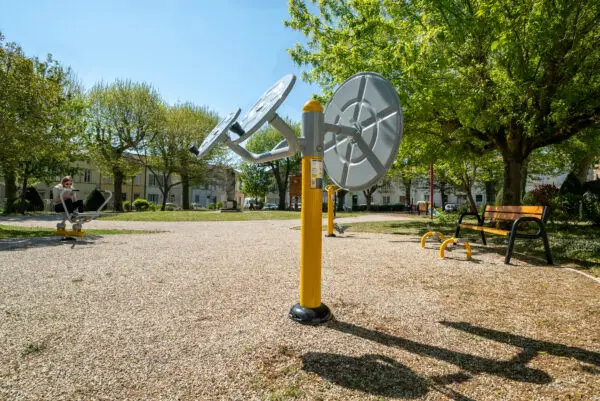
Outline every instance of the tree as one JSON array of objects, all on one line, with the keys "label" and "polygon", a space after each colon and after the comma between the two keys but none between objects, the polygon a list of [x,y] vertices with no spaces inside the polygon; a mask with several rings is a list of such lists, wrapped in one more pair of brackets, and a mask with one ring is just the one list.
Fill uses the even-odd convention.
[{"label": "tree", "polygon": [[320,84],[328,91],[352,74],[362,70],[378,71],[392,81],[405,105],[408,125],[420,122],[438,125],[442,133],[467,147],[476,144],[484,149],[500,151],[504,165],[502,204],[520,204],[523,165],[534,150],[562,142],[598,125],[600,105],[600,72],[597,61],[600,56],[600,3],[592,0],[524,0],[517,3],[506,0],[483,2],[449,0],[379,1],[347,2],[339,0],[322,0],[318,2],[318,15],[312,14],[304,0],[291,0],[289,4],[290,18],[285,24],[302,32],[309,39],[306,45],[298,44],[289,52],[296,63],[313,67],[303,78]]},{"label": "tree", "polygon": [[240,176],[241,184],[241,191],[245,194],[260,199],[264,199],[272,183],[272,176],[264,167],[257,164],[244,162],[241,167],[241,172]]},{"label": "tree", "polygon": [[[296,155],[264,163],[264,166],[268,167],[273,175],[274,180],[276,185],[279,197],[279,210],[285,210],[286,199],[289,177],[291,174],[298,173],[300,168],[301,158],[299,153]],[[263,153],[272,150],[283,139],[280,133],[273,127],[267,126],[258,132],[252,135],[246,144],[246,148],[253,153]],[[298,124],[293,124],[288,120],[288,124],[292,126],[298,137],[300,133],[300,128]]]},{"label": "tree", "polygon": [[4,175],[7,198],[6,212],[11,212],[17,190],[17,178],[21,178],[21,213],[25,213],[25,203],[26,189],[30,179],[48,179],[63,172],[69,160],[75,157],[76,143],[75,139],[84,126],[82,117],[85,107],[80,88],[70,70],[63,67],[49,55],[46,60],[42,61],[36,58],[27,58],[20,47],[14,43],[4,44],[0,34],[0,135],[2,139],[2,146],[0,150],[0,169]]},{"label": "tree", "polygon": [[158,94],[150,85],[143,83],[136,83],[126,80],[118,80],[111,84],[97,83],[89,93],[90,110],[88,118],[88,125],[85,135],[85,144],[92,157],[101,169],[110,173],[114,179],[114,210],[123,211],[122,200],[122,186],[124,177],[133,175],[140,167],[140,160],[130,153],[137,149],[143,149],[152,141],[164,119],[164,111],[161,98]]},{"label": "tree", "polygon": [[[177,106],[164,107],[161,112],[163,116],[157,119],[156,133],[151,140],[143,143],[141,147],[137,148],[137,152],[143,156],[140,160],[155,178],[162,195],[162,200],[161,210],[165,210],[169,192],[175,185],[183,185],[183,208],[189,211],[189,192],[190,182],[200,183],[206,180],[207,165],[205,160],[198,160],[189,151],[190,144],[201,142],[217,122],[217,115],[205,109],[199,108],[191,104],[182,104]],[[223,148],[216,148],[209,157],[219,152]],[[176,174],[179,179],[175,179]]]}]

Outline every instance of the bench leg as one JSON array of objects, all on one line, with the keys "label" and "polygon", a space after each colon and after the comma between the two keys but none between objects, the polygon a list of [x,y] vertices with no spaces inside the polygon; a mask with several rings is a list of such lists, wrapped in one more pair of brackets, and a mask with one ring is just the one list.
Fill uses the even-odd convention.
[{"label": "bench leg", "polygon": [[551,265],[553,264],[553,260],[552,259],[547,235],[543,226],[541,226],[540,229],[540,235],[542,239],[546,256],[547,262],[547,263]]},{"label": "bench leg", "polygon": [[455,232],[454,238],[459,238],[460,229],[460,225],[457,225]]},{"label": "bench leg", "polygon": [[480,231],[481,236],[483,245],[487,245],[484,231]]},{"label": "bench leg", "polygon": [[513,250],[514,246],[515,239],[516,235],[512,235],[514,234],[512,232],[511,235],[509,237],[509,242],[507,252],[505,258],[505,264],[509,264]]}]

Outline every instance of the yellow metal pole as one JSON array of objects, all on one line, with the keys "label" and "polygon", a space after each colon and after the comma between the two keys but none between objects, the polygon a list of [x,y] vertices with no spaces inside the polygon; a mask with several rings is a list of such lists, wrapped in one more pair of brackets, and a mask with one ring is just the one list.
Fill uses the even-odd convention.
[{"label": "yellow metal pole", "polygon": [[322,157],[307,156],[302,158],[302,198],[301,221],[301,258],[300,262],[301,266],[300,279],[300,305],[307,308],[316,308],[320,306],[321,302],[321,268],[322,246],[321,232],[322,230],[322,188],[312,188],[311,183],[316,165],[322,165]]},{"label": "yellow metal pole", "polygon": [[334,185],[329,185],[325,188],[327,189],[327,194],[328,198],[327,202],[328,220],[327,237],[335,237],[335,234],[333,233],[334,227],[334,214],[333,195],[336,191]]},{"label": "yellow metal pole", "polygon": [[301,227],[300,274],[300,302],[291,308],[289,315],[292,319],[305,324],[319,324],[327,322],[332,316],[328,307],[321,303],[322,228],[323,160],[323,152],[324,118],[322,105],[315,100],[311,100],[303,106],[302,125],[303,134],[302,165],[302,194]]}]

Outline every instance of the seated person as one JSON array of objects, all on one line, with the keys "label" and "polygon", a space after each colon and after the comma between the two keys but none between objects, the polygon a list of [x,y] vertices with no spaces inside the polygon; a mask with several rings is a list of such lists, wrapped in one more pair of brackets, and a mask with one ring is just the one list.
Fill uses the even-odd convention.
[{"label": "seated person", "polygon": [[[60,195],[63,189],[73,189],[73,181],[71,176],[66,176],[62,178],[60,183],[53,187],[52,194],[53,192],[53,198],[54,208],[57,213],[65,212],[61,199]],[[76,200],[76,192],[70,191],[62,193],[64,203],[68,210],[69,214],[73,213],[77,208],[77,212],[82,213],[84,209],[83,208],[83,200]]]}]

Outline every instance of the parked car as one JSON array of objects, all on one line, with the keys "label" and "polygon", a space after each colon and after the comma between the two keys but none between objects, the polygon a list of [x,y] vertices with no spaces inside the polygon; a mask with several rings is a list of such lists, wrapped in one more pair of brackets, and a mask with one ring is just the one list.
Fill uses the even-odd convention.
[{"label": "parked car", "polygon": [[458,205],[454,203],[447,203],[444,208],[444,211],[447,212],[453,212],[457,210],[459,206],[460,205]]},{"label": "parked car", "polygon": [[268,210],[276,210],[278,209],[278,205],[272,203],[268,203],[264,205],[263,209]]}]

